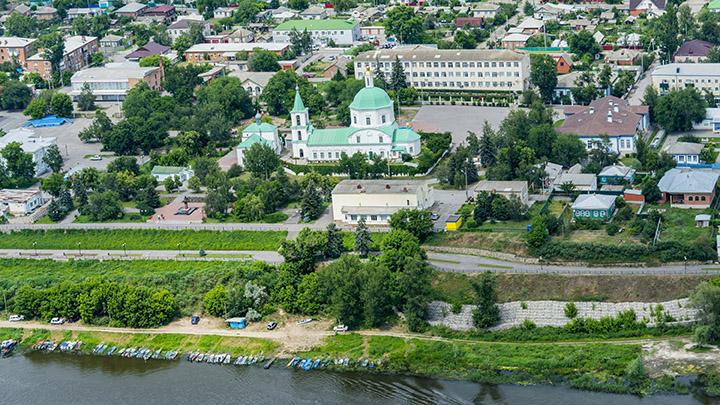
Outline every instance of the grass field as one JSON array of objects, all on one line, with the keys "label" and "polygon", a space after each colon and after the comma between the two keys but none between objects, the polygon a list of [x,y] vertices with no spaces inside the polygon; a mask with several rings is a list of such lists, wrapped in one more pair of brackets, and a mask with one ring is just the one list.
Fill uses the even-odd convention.
[{"label": "grass field", "polygon": [[59,249],[76,250],[80,241],[82,249],[100,250],[104,249],[117,250],[122,249],[125,242],[127,250],[177,250],[179,243],[182,250],[197,250],[201,247],[207,250],[277,250],[280,244],[286,237],[287,231],[229,231],[185,230],[181,231],[159,230],[122,229],[110,230],[61,230],[24,230],[2,235],[0,239],[0,248],[9,249],[32,249],[33,242],[37,242],[37,249]]}]

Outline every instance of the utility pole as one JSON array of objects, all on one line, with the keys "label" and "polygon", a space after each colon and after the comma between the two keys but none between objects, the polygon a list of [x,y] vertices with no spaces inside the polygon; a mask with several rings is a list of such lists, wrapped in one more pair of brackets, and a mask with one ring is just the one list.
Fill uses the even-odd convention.
[{"label": "utility pole", "polygon": [[5,290],[3,290],[3,294],[5,310],[5,314],[7,317],[8,313],[7,306],[6,294]]}]

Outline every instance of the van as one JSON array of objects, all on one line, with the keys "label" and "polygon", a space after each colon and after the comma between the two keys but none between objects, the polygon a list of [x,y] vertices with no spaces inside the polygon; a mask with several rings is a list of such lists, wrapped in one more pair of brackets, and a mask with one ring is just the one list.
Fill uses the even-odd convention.
[{"label": "van", "polygon": [[10,315],[9,317],[9,321],[12,322],[22,321],[24,320],[24,316],[22,315]]}]

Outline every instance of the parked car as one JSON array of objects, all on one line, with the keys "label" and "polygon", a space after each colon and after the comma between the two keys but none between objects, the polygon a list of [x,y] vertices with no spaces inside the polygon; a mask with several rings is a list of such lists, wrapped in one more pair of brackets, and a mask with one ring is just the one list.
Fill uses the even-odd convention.
[{"label": "parked car", "polygon": [[11,322],[22,321],[25,319],[23,315],[10,315],[9,317],[9,321]]},{"label": "parked car", "polygon": [[95,155],[90,158],[91,161],[100,161],[102,160],[102,156],[100,155]]},{"label": "parked car", "polygon": [[267,325],[267,329],[270,330],[274,330],[276,328],[277,324],[278,323],[274,321],[270,321]]},{"label": "parked car", "polygon": [[191,319],[191,323],[192,325],[196,325],[198,324],[200,319],[199,316],[193,316]]},{"label": "parked car", "polygon": [[65,323],[65,319],[56,317],[51,319],[50,324],[55,325],[61,325]]},{"label": "parked car", "polygon": [[346,332],[348,331],[348,327],[344,325],[337,325],[339,326],[335,326],[333,329],[334,332]]},{"label": "parked car", "polygon": [[433,213],[432,215],[431,213],[431,218],[434,222],[435,221],[439,219],[439,215],[437,213]]}]

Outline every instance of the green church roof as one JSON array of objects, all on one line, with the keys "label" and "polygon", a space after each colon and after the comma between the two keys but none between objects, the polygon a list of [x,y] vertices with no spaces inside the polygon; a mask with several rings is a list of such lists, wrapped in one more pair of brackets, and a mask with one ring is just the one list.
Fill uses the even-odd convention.
[{"label": "green church roof", "polygon": [[392,101],[384,90],[376,87],[367,87],[358,91],[349,107],[350,109],[366,110],[377,109],[392,106]]},{"label": "green church roof", "polygon": [[318,146],[341,145],[345,145],[349,144],[348,139],[350,133],[350,128],[333,128],[329,129],[315,129],[308,138],[307,143],[308,146]]},{"label": "green church roof", "polygon": [[151,174],[156,175],[179,175],[184,169],[183,167],[165,166],[154,166],[151,172]]},{"label": "green church roof", "polygon": [[259,135],[255,134],[252,134],[244,141],[238,145],[238,148],[244,149],[248,149],[257,143],[268,145],[270,144],[270,142]]},{"label": "green church roof", "polygon": [[720,9],[720,0],[715,0],[711,2],[710,2],[708,6],[708,9],[712,10],[713,9]]},{"label": "green church roof", "polygon": [[394,142],[398,142],[403,143],[416,141],[420,139],[420,135],[416,133],[410,128],[400,128],[395,131],[395,135],[393,141]]},{"label": "green church roof", "polygon": [[306,111],[306,108],[305,108],[301,97],[299,91],[296,91],[293,108],[290,113],[295,112],[302,112]]},{"label": "green church roof", "polygon": [[255,121],[249,125],[243,130],[243,134],[249,134],[263,132],[273,132],[278,128],[272,124],[266,123],[261,123],[259,126]]}]

